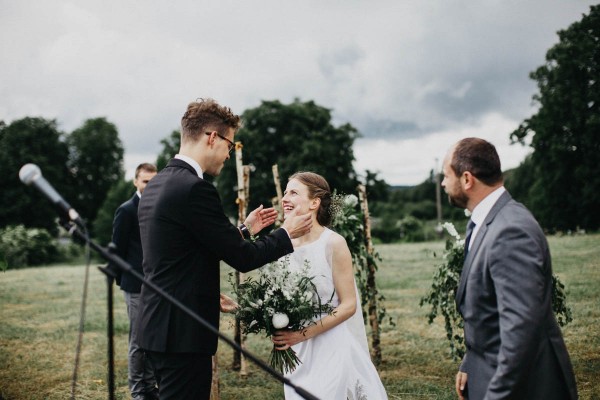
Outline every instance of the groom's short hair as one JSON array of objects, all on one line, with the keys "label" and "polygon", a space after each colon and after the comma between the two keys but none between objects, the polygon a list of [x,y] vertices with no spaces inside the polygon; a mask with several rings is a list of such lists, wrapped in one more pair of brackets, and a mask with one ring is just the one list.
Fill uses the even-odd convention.
[{"label": "groom's short hair", "polygon": [[479,180],[488,186],[492,186],[503,181],[503,177],[501,167],[501,163],[497,152],[495,146],[483,139],[473,137],[460,140],[455,146],[450,166],[459,178],[465,171],[468,171]]},{"label": "groom's short hair", "polygon": [[181,120],[181,136],[182,142],[190,141],[194,142],[198,141],[200,136],[205,134],[205,132],[216,131],[222,135],[226,135],[229,128],[236,130],[240,128],[241,124],[240,116],[233,113],[229,107],[222,106],[212,99],[200,99],[187,105],[187,109]]}]

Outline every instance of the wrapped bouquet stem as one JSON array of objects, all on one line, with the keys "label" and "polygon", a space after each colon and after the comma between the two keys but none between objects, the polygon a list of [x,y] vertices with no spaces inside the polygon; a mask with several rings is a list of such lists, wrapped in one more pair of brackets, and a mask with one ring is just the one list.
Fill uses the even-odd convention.
[{"label": "wrapped bouquet stem", "polygon": [[[317,293],[312,277],[308,275],[309,267],[307,260],[301,271],[289,271],[289,255],[275,262],[271,263],[260,269],[257,278],[249,277],[246,281],[234,287],[239,305],[236,316],[241,321],[243,334],[254,333],[263,333],[268,337],[273,335],[277,330],[284,329],[299,330],[308,326],[323,315],[334,311],[330,301],[323,303]],[[301,362],[291,347],[285,350],[277,350],[274,345],[270,357],[270,364],[276,370],[282,373],[292,372]]]}]

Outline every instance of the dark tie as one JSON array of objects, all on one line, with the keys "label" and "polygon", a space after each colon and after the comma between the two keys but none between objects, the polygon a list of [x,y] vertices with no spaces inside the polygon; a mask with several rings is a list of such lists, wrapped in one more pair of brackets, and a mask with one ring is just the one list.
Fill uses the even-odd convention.
[{"label": "dark tie", "polygon": [[476,224],[471,220],[470,219],[467,227],[465,243],[464,254],[464,258],[466,259],[468,254],[471,237]]}]

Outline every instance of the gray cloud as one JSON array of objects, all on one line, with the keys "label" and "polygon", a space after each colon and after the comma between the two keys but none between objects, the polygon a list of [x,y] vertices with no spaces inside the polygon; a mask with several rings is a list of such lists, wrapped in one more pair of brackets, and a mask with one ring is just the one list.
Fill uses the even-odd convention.
[{"label": "gray cloud", "polygon": [[[186,104],[198,97],[212,97],[240,113],[268,98],[289,102],[296,98],[314,101],[332,110],[336,122],[353,124],[364,136],[357,144],[357,168],[378,169],[383,151],[398,162],[384,164],[381,175],[392,184],[420,183],[431,168],[431,158],[443,156],[445,146],[459,134],[482,134],[504,144],[510,132],[535,110],[530,101],[537,87],[528,77],[529,72],[543,64],[545,52],[558,41],[556,31],[566,28],[588,11],[592,1],[536,0],[525,2],[399,2],[394,0],[341,2],[308,1],[291,3],[273,0],[235,3],[183,0],[172,3],[105,0],[46,2],[24,0],[16,2],[3,1],[0,17],[0,94],[0,118],[6,122],[26,116],[56,118],[64,130],[71,131],[88,118],[103,116],[117,125],[126,149],[126,160],[129,168],[142,158],[153,159],[160,149],[159,141],[176,129]],[[507,148],[506,157],[517,162],[524,150]]]}]

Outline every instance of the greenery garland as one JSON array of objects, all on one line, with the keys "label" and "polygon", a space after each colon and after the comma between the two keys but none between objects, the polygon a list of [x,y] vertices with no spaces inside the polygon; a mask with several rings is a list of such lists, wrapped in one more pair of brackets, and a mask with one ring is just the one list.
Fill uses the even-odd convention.
[{"label": "greenery garland", "polygon": [[[378,253],[369,254],[366,245],[366,236],[364,224],[364,217],[359,205],[357,196],[353,195],[348,195],[333,193],[330,208],[330,212],[332,216],[332,222],[331,226],[333,230],[345,238],[352,256],[356,282],[360,294],[363,311],[363,317],[366,321],[366,315],[365,308],[368,303],[369,299],[376,298],[377,306],[377,320],[380,325],[387,314],[384,304],[385,298],[376,287],[372,288],[368,287],[367,282],[369,271],[369,265],[373,265],[376,270],[378,269],[377,263],[381,258]],[[389,322],[393,327],[395,324],[391,317],[389,317]]]},{"label": "greenery garland", "polygon": [[[463,320],[455,305],[455,296],[463,266],[464,254],[464,241],[457,232],[453,224],[447,222],[441,225],[452,237],[446,241],[445,251],[442,256],[443,262],[438,265],[433,277],[431,289],[427,295],[421,298],[420,305],[428,304],[432,307],[427,315],[428,323],[432,324],[436,317],[441,313],[444,318],[444,324],[452,358],[456,360],[461,359],[465,353],[465,349],[463,333]],[[560,326],[564,326],[573,320],[570,308],[566,305],[566,294],[564,285],[557,276],[553,274],[552,307]]]}]

